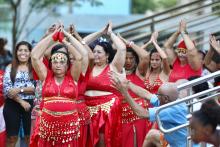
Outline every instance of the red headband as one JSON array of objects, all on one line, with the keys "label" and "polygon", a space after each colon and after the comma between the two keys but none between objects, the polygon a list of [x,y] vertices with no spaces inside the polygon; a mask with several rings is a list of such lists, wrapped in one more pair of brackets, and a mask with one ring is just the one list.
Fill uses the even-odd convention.
[{"label": "red headband", "polygon": [[[181,40],[178,45],[177,48],[182,48],[187,49],[186,45],[185,44],[184,40]],[[193,43],[195,46],[195,41],[193,39]]]},{"label": "red headband", "polygon": [[178,48],[182,48],[187,49],[186,45],[185,44],[184,40],[183,40],[181,41],[180,41],[177,47]]}]

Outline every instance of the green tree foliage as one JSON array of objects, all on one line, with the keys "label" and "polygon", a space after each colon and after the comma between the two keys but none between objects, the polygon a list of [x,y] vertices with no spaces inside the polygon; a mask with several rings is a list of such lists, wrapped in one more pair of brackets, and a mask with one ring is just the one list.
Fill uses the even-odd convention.
[{"label": "green tree foliage", "polygon": [[152,10],[152,11],[156,10],[160,8],[168,8],[172,7],[176,5],[178,0],[132,0],[132,13],[137,14],[142,14],[146,12],[148,10]]},{"label": "green tree foliage", "polygon": [[156,6],[155,2],[153,1],[155,0],[132,0],[132,13],[136,13],[139,14],[147,12],[145,11],[148,10],[155,10]]},{"label": "green tree foliage", "polygon": [[177,4],[177,0],[159,0],[157,4],[157,7],[168,8],[175,6]]},{"label": "green tree foliage", "polygon": [[[37,10],[37,11],[41,11],[46,8],[48,8],[54,5],[57,5],[69,2],[72,2],[73,4],[79,2],[81,3],[86,2],[91,2],[89,3],[93,6],[98,6],[103,4],[99,1],[101,0],[29,0],[31,1],[23,0],[0,0],[0,4],[8,4],[11,10],[9,12],[8,10],[6,11],[2,9],[0,10],[0,20],[3,21],[5,21],[7,17],[8,18],[11,20],[12,20],[12,40],[13,50],[15,47],[15,45],[23,30],[28,21],[28,20],[32,13],[33,12]],[[25,15],[24,18],[20,19],[19,16],[20,12],[19,12],[22,8],[21,3],[23,2],[21,1],[29,2],[29,9],[27,10]],[[1,19],[4,16],[5,19]],[[10,12],[11,14],[7,13]]]}]

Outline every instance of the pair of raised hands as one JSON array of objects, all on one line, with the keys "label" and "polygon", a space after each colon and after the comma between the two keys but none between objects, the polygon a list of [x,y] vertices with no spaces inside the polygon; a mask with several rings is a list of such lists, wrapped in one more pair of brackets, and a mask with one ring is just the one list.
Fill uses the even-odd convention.
[{"label": "pair of raised hands", "polygon": [[56,23],[52,25],[49,28],[46,33],[46,36],[50,35],[51,33],[52,35],[53,42],[54,40],[55,42],[58,41],[61,43],[63,42],[65,37],[68,37],[68,35],[74,35],[72,34],[76,32],[74,25],[70,25],[68,32],[64,29],[64,25],[60,22],[59,22],[57,23]]},{"label": "pair of raised hands", "polygon": [[113,33],[112,28],[112,22],[111,21],[109,22],[108,23],[101,31],[102,34],[111,35],[112,31]]},{"label": "pair of raised hands", "polygon": [[212,35],[210,35],[210,41],[209,42],[212,47],[211,49],[213,49],[219,53],[220,55],[220,41],[216,39],[216,37]]}]

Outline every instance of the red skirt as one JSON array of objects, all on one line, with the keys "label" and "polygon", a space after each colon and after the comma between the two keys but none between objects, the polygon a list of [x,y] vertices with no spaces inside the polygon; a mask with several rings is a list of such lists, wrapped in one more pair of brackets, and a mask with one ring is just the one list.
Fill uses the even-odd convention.
[{"label": "red skirt", "polygon": [[78,100],[78,102],[77,106],[79,118],[80,132],[80,137],[78,139],[79,143],[79,147],[87,147],[92,145],[91,135],[89,130],[89,126],[91,122],[91,118],[90,115],[89,110],[84,100]]},{"label": "red skirt", "polygon": [[80,131],[79,118],[77,110],[77,102],[71,99],[66,99],[54,97],[44,101],[44,106],[42,110],[42,114],[39,119],[39,137],[38,146],[47,147],[53,146],[62,147],[77,147],[79,146],[78,141],[78,139],[80,135]]},{"label": "red skirt", "polygon": [[102,133],[104,134],[104,139],[106,147],[121,147],[122,143],[121,138],[121,111],[119,98],[115,95],[111,95],[101,96],[97,96],[93,97],[85,96],[87,106],[88,106],[90,112],[91,118],[91,122],[90,129],[92,132],[92,136],[93,146],[94,146],[98,143],[99,139],[99,134]]},{"label": "red skirt", "polygon": [[[124,102],[122,104],[122,146],[125,147],[142,147],[145,137],[148,132],[151,128],[152,127],[152,123],[149,120],[145,119],[141,119],[135,114],[131,108],[128,103]],[[148,108],[149,107],[147,102],[144,100],[140,98],[135,98],[135,101],[144,108]]]}]

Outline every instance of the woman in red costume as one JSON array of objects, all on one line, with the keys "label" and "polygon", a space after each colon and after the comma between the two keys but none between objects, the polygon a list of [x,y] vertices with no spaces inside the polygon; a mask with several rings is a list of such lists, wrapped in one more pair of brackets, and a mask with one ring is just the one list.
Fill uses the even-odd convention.
[{"label": "woman in red costume", "polygon": [[[168,81],[168,79],[170,72],[170,68],[167,55],[166,54],[160,47],[157,43],[158,32],[154,32],[151,37],[150,41],[143,45],[142,48],[146,48],[148,46],[152,43],[154,45],[155,49],[153,49],[150,51],[149,58],[149,66],[147,66],[146,71],[145,80],[144,85],[145,83],[145,89],[149,91],[151,93],[155,94],[157,93],[160,86],[164,83]],[[146,141],[148,137],[146,134],[145,140],[143,144],[143,146],[146,146]],[[161,142],[163,142],[163,145],[168,143],[161,137]],[[158,128],[156,123],[153,123],[155,124],[151,127],[154,128]],[[162,136],[163,136],[162,132],[161,135]]]},{"label": "woman in red costume", "polygon": [[113,43],[118,50],[113,59],[111,52],[113,51],[111,44],[109,42],[100,40],[94,43],[94,47],[93,51],[94,57],[94,65],[91,65],[88,69],[85,78],[87,81],[86,91],[85,93],[86,103],[90,111],[91,119],[91,129],[93,136],[92,138],[93,142],[93,146],[97,146],[102,147],[104,146],[109,147],[121,147],[121,127],[120,98],[121,96],[117,90],[111,86],[110,76],[108,75],[109,71],[114,71],[122,74],[125,60],[126,48],[124,44],[120,38],[115,35],[112,31],[112,25],[110,22],[102,31],[94,33],[84,38],[85,43],[90,43],[102,35],[107,34],[111,39]]},{"label": "woman in red costume", "polygon": [[[128,103],[124,100],[122,102],[122,147],[142,147],[143,142],[146,135],[149,130],[151,129],[152,123],[145,119],[140,119],[133,111]],[[145,88],[144,81],[144,77],[146,73],[146,67],[148,63],[148,52],[138,46],[132,42],[130,42],[121,37],[127,47],[126,58],[125,62],[126,78],[133,83],[143,88]],[[139,97],[131,91],[129,89],[129,93],[135,100],[138,104],[145,108],[148,108],[149,103],[145,100]]]},{"label": "woman in red costume", "polygon": [[[186,22],[182,20],[179,25],[179,27],[178,31],[173,34],[167,41],[164,45],[165,50],[169,58],[170,64],[173,68],[172,72],[170,73],[169,82],[175,82],[180,79],[187,79],[192,76],[201,76],[202,69],[202,65],[199,59],[198,51],[195,46],[195,45],[191,39],[189,37],[186,31]],[[181,33],[181,35],[183,39],[178,45],[177,49],[175,51],[172,49],[174,44],[176,40]]]},{"label": "woman in red costume", "polygon": [[[35,47],[31,54],[33,67],[43,84],[42,94],[43,100],[42,99],[41,109],[42,113],[40,117],[39,132],[39,138],[37,144],[39,146],[49,147],[50,146],[68,147],[66,146],[74,147],[79,147],[78,139],[80,135],[79,117],[78,114],[77,105],[82,101],[77,101],[78,89],[76,85],[81,71],[81,64],[82,56],[75,48],[83,49],[83,46],[75,38],[74,42],[68,43],[64,38],[64,34],[68,39],[69,35],[65,32],[63,35],[63,29],[60,25],[59,28],[55,30],[55,32],[49,35],[40,41]],[[51,52],[51,56],[49,62],[49,69],[46,68],[41,59],[43,57],[44,53],[49,46],[58,40],[62,44],[54,46]],[[73,55],[75,59],[73,64],[70,67],[70,62],[68,54],[68,51]],[[67,69],[70,68],[70,70]]]},{"label": "woman in red costume", "polygon": [[151,37],[150,41],[145,45],[141,48],[145,48],[145,46],[150,44],[151,43],[153,44],[156,49],[151,50],[150,53],[149,57],[150,57],[150,65],[147,69],[145,81],[145,89],[154,94],[157,93],[157,92],[159,88],[163,83],[168,81],[168,79],[170,72],[170,68],[167,55],[166,54],[160,47],[157,43],[158,32],[154,32]]}]

